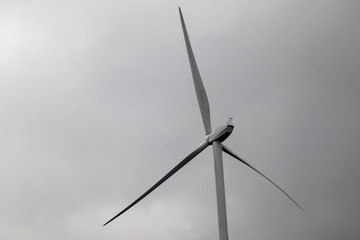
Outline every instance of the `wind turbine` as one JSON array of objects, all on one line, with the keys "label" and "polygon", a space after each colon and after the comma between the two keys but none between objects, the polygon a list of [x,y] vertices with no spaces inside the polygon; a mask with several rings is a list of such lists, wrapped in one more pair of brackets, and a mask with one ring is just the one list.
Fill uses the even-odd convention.
[{"label": "wind turbine", "polygon": [[199,146],[179,163],[155,184],[143,194],[119,213],[112,218],[103,225],[103,227],[124,213],[144,198],[158,187],[174,174],[178,171],[194,158],[201,152],[211,144],[213,147],[215,172],[218,219],[219,233],[219,240],[228,240],[228,234],[226,210],[225,195],[224,180],[223,165],[222,152],[226,153],[248,166],[266,179],[282,192],[294,203],[302,210],[303,210],[298,203],[276,184],[262,173],[240,157],[222,143],[232,132],[234,127],[230,120],[228,124],[221,126],[212,131],[210,117],[210,111],[209,104],[206,92],[196,63],[183,17],[180,7],[179,8],[179,12],[189,60],[196,94],[201,115],[206,134],[204,139]]}]

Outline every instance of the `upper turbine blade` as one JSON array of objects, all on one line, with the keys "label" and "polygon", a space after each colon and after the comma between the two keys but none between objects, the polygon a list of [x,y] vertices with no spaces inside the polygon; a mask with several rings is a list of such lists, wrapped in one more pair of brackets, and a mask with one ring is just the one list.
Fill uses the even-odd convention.
[{"label": "upper turbine blade", "polygon": [[186,27],[180,7],[179,8],[179,12],[184,36],[188,55],[191,68],[192,75],[196,93],[199,106],[204,126],[206,134],[208,134],[212,132],[211,127],[210,115],[210,111],[209,104],[206,92],[198,69],[192,49],[186,28]]},{"label": "upper turbine blade", "polygon": [[229,149],[229,148],[224,145],[222,145],[222,150],[226,153],[240,161],[258,173],[270,182],[275,186],[282,192],[294,203],[303,211],[304,211],[298,203],[291,197],[282,189],[276,184],[262,173],[258,170],[249,164],[249,163],[242,159]]},{"label": "upper turbine blade", "polygon": [[209,145],[208,141],[204,141],[191,153],[178,164],[162,178],[148,190],[133,202],[119,213],[116,215],[103,225],[104,226],[106,225],[121,215],[128,210],[137,203],[144,198],[159,186],[174,174],[184,166],[196,156],[201,152]]}]

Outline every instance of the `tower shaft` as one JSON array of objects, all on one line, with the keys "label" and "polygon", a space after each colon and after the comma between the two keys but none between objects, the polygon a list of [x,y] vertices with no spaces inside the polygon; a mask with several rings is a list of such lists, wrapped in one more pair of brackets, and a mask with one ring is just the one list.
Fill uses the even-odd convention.
[{"label": "tower shaft", "polygon": [[221,142],[217,141],[214,141],[213,144],[214,159],[215,175],[216,188],[217,204],[218,219],[219,233],[219,240],[228,240],[228,231],[227,223],[226,204],[225,196],[224,175],[223,167],[222,150],[222,146]]}]

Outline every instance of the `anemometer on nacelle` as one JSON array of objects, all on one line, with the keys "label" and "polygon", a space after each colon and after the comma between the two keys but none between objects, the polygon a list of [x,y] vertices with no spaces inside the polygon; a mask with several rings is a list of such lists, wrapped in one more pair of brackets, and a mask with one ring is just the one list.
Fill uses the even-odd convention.
[{"label": "anemometer on nacelle", "polygon": [[229,121],[228,119],[227,125],[232,126],[234,126],[232,120],[233,122],[233,118],[231,117],[229,117]]}]

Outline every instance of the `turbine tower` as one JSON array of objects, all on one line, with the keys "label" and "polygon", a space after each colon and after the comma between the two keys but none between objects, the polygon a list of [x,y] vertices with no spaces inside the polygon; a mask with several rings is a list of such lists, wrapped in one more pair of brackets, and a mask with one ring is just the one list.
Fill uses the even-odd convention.
[{"label": "turbine tower", "polygon": [[228,240],[228,234],[226,210],[224,179],[223,166],[222,152],[224,152],[238,160],[255,171],[270,182],[282,192],[295,204],[302,210],[303,210],[297,202],[292,198],[281,188],[271,180],[223,144],[223,142],[232,132],[234,127],[230,120],[228,124],[221,126],[212,131],[210,117],[210,109],[207,96],[195,59],[190,42],[183,16],[179,6],[179,11],[182,28],[189,60],[196,94],[199,107],[205,131],[205,137],[199,146],[179,163],[155,184],[143,194],[119,213],[112,218],[103,225],[103,227],[124,213],[148,195],[189,162],[211,144],[213,147],[215,172],[217,204],[219,235],[219,240]]}]

